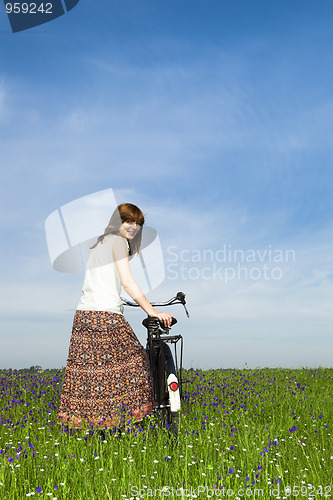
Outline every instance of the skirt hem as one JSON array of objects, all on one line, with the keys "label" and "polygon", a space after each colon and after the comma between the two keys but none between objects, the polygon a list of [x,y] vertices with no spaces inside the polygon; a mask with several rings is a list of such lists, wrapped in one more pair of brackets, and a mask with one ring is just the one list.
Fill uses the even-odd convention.
[{"label": "skirt hem", "polygon": [[60,424],[64,424],[71,428],[77,429],[94,427],[103,428],[110,428],[123,425],[122,424],[141,422],[144,417],[146,417],[153,413],[154,405],[152,404],[143,406],[140,410],[133,410],[129,409],[126,411],[119,412],[121,416],[93,418],[88,418],[70,415],[66,412],[58,412],[58,420]]}]

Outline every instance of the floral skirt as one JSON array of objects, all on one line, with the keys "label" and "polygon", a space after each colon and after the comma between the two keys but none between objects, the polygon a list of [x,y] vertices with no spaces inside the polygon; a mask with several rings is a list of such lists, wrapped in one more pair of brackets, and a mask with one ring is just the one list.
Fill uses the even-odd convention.
[{"label": "floral skirt", "polygon": [[131,421],[138,421],[152,412],[154,405],[151,374],[147,354],[123,315],[109,312],[77,310],[74,317],[73,327],[58,416],[61,421],[74,428],[88,427],[91,423],[102,428],[116,426]]}]

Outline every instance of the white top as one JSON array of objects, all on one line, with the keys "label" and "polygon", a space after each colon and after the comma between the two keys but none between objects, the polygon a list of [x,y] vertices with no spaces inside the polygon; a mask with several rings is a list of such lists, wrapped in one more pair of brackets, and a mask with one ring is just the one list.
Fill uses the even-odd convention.
[{"label": "white top", "polygon": [[83,294],[78,305],[77,309],[82,310],[105,311],[123,314],[123,305],[120,297],[121,289],[121,282],[117,268],[113,258],[112,247],[116,238],[121,238],[121,236],[115,235],[106,235],[102,242],[98,243],[96,247],[92,249],[86,265],[86,271],[82,290]]}]

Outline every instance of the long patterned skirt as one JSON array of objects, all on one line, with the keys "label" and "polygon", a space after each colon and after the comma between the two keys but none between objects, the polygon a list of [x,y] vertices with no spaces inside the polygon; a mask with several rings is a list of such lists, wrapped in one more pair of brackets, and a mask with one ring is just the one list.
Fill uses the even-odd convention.
[{"label": "long patterned skirt", "polygon": [[138,421],[152,412],[154,405],[151,374],[147,354],[123,315],[109,312],[77,310],[75,314],[63,387],[58,415],[59,419],[70,427],[77,428],[86,427],[91,423],[102,428],[116,426],[131,419],[132,422]]}]

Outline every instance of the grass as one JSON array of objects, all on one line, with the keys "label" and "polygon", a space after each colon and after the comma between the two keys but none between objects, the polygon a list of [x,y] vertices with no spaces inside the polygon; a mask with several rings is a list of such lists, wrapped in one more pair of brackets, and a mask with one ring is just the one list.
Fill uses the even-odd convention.
[{"label": "grass", "polygon": [[332,435],[333,407],[332,369],[281,369],[208,370],[189,370],[184,372],[183,399],[180,417],[180,431],[177,445],[167,430],[160,427],[153,417],[145,419],[143,423],[130,425],[126,432],[118,431],[108,435],[104,441],[92,427],[78,431],[69,431],[57,423],[57,411],[64,372],[32,374],[3,374],[0,379],[0,499],[17,500],[36,495],[42,498],[86,500],[94,499],[175,498],[309,498],[322,499],[332,497],[333,467]]}]

